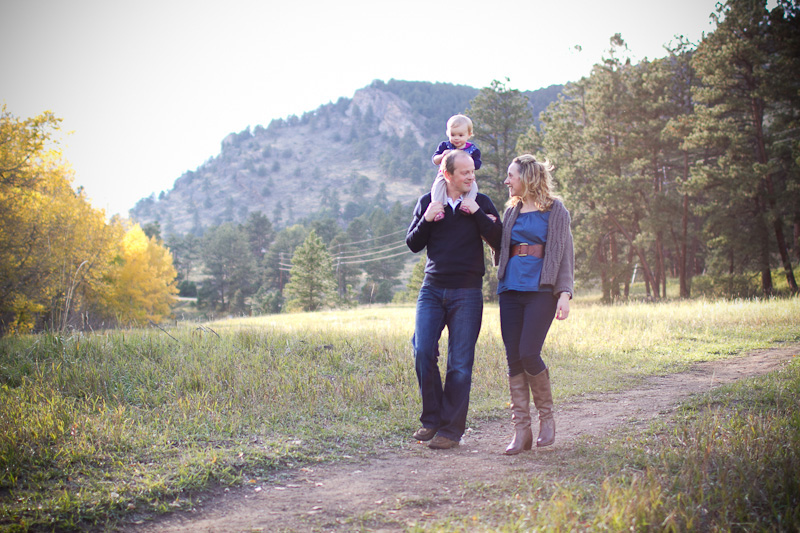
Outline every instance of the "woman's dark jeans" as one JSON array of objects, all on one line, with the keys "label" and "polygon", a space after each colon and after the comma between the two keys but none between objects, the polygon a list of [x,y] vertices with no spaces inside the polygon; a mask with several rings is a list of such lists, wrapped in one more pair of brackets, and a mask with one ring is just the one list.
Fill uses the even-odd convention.
[{"label": "woman's dark jeans", "polygon": [[525,372],[535,375],[545,370],[546,366],[540,355],[545,339],[556,313],[557,300],[551,292],[503,291],[499,296],[501,327],[502,336],[506,351],[509,377]]}]

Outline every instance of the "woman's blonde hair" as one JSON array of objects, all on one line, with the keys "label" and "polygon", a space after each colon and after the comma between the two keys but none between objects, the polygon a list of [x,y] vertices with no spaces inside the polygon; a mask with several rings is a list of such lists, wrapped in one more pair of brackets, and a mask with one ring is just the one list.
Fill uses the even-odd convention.
[{"label": "woman's blonde hair", "polygon": [[549,211],[555,199],[561,199],[553,193],[554,186],[552,172],[554,168],[550,161],[538,162],[531,154],[524,154],[515,158],[511,164],[517,165],[522,186],[522,196],[512,196],[507,203],[507,207],[513,207],[525,199],[532,201],[541,211]]}]

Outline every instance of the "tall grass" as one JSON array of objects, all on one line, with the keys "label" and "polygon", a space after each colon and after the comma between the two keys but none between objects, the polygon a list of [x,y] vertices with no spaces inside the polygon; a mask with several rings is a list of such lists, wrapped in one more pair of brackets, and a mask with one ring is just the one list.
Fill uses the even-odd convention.
[{"label": "tall grass", "polygon": [[[179,325],[166,332],[155,329],[91,334],[21,336],[0,338],[0,527],[11,529],[66,529],[109,524],[124,514],[157,511],[192,505],[187,495],[217,483],[230,484],[266,478],[287,465],[321,461],[402,444],[417,424],[419,405],[410,339],[413,332],[414,307],[404,306],[263,317]],[[800,340],[800,302],[789,300],[622,305],[607,307],[575,303],[569,320],[553,324],[544,356],[552,371],[557,402],[576,395],[622,388],[650,374],[680,370],[697,361],[729,357],[747,349]],[[496,307],[487,306],[477,352],[470,420],[502,415],[506,400],[504,358]]]},{"label": "tall grass", "polygon": [[670,424],[656,424],[644,436],[628,429],[595,442],[586,442],[578,450],[562,453],[552,464],[570,464],[572,468],[521,469],[490,490],[488,505],[468,518],[443,520],[417,526],[412,531],[603,531],[759,531],[792,532],[800,528],[800,357],[785,368],[770,375],[745,380],[717,389],[693,401]]}]

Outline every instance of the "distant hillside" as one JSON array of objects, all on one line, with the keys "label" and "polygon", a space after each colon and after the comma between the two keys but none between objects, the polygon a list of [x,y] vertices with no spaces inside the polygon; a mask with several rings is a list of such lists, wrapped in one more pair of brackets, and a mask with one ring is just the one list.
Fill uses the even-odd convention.
[{"label": "distant hillside", "polygon": [[[445,123],[450,116],[465,110],[479,89],[451,84],[391,80],[387,82],[377,81],[357,91],[351,99],[343,98],[302,115],[273,120],[266,128],[261,126],[230,134],[222,140],[221,152],[192,171],[188,171],[176,180],[172,190],[140,200],[130,212],[132,218],[141,223],[160,222],[163,234],[202,233],[205,228],[229,221],[244,222],[249,212],[262,211],[279,228],[298,222],[319,211],[321,206],[336,204],[344,225],[364,210],[362,198],[379,195],[408,205],[429,188],[436,172],[429,158],[439,142],[445,139]],[[562,86],[526,92],[536,117],[560,93]]]}]

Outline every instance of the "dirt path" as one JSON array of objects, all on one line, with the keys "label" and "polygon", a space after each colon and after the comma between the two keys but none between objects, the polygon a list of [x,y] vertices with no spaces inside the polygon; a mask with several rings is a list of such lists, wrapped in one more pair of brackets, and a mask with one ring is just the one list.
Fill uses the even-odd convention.
[{"label": "dirt path", "polygon": [[578,437],[599,436],[623,424],[645,426],[655,418],[666,415],[688,397],[743,378],[772,372],[800,352],[800,344],[781,348],[755,351],[733,359],[698,364],[686,372],[649,378],[641,387],[617,393],[597,395],[566,404],[556,405],[557,439],[555,446],[512,457],[502,455],[511,433],[511,420],[483,423],[466,434],[461,446],[453,450],[435,451],[412,441],[405,449],[385,453],[359,462],[334,464],[296,470],[277,484],[232,489],[212,498],[193,511],[176,513],[142,525],[132,525],[130,531],[159,533],[183,531],[215,532],[264,531],[348,531],[364,528],[364,522],[351,522],[352,517],[368,518],[369,531],[400,531],[414,523],[468,513],[483,502],[476,491],[463,491],[464,482],[491,484],[513,470],[515,474],[547,467],[558,461],[562,451],[571,449]]}]

